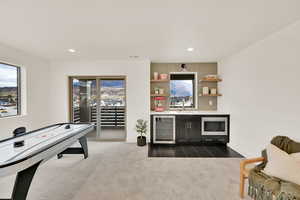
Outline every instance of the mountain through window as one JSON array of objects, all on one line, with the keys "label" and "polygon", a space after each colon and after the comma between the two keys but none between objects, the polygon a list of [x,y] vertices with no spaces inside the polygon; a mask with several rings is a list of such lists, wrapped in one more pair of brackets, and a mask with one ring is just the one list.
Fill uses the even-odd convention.
[{"label": "mountain through window", "polygon": [[8,64],[0,63],[0,117],[4,117],[15,116],[20,114],[20,85],[19,87],[20,81],[19,82],[20,77],[20,68],[15,66],[10,65]]}]

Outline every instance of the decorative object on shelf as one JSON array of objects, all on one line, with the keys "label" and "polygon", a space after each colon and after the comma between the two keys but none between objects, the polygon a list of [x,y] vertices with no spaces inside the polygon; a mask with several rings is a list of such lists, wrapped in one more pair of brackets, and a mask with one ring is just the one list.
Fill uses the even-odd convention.
[{"label": "decorative object on shelf", "polygon": [[158,72],[154,72],[153,74],[154,80],[158,80],[159,76]]},{"label": "decorative object on shelf", "polygon": [[145,146],[146,144],[147,127],[147,121],[142,119],[138,119],[137,121],[136,128],[137,133],[138,131],[137,144],[139,146]]},{"label": "decorative object on shelf", "polygon": [[163,80],[168,80],[168,74],[160,74],[160,79]]},{"label": "decorative object on shelf", "polygon": [[204,95],[208,95],[209,93],[209,88],[207,87],[203,87],[202,90],[202,94]]},{"label": "decorative object on shelf", "polygon": [[210,90],[210,94],[215,95],[217,94],[217,89],[215,88],[211,88]]},{"label": "decorative object on shelf", "polygon": [[218,75],[214,74],[208,74],[210,75],[206,75],[205,78],[210,79],[218,79],[219,78]]},{"label": "decorative object on shelf", "polygon": [[187,71],[186,64],[181,64],[181,68],[180,71],[182,72],[186,72]]},{"label": "decorative object on shelf", "polygon": [[154,90],[154,94],[159,94],[159,88],[155,88]]},{"label": "decorative object on shelf", "polygon": [[161,96],[157,96],[155,97],[154,98],[154,110],[157,112],[162,112],[166,109],[165,108],[163,104],[166,100],[166,97]]},{"label": "decorative object on shelf", "polygon": [[162,88],[159,89],[159,94],[163,95],[164,93],[164,89]]},{"label": "decorative object on shelf", "polygon": [[200,81],[204,81],[219,82],[223,80],[217,75],[213,74],[212,74],[211,75],[207,75],[200,80]]}]

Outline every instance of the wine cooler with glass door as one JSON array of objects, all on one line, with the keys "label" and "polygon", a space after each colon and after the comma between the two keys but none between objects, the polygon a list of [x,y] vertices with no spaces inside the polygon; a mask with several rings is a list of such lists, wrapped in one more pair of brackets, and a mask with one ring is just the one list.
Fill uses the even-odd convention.
[{"label": "wine cooler with glass door", "polygon": [[157,115],[159,116],[153,116],[153,143],[156,144],[174,144],[175,142],[175,116],[163,116]]}]

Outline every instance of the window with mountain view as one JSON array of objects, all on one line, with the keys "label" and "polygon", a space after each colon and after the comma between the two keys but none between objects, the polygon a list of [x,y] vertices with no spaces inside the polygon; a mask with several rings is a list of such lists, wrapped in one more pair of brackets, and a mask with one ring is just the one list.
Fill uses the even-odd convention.
[{"label": "window with mountain view", "polygon": [[100,92],[101,98],[101,106],[107,106],[124,107],[125,105],[125,80],[110,79],[104,80],[106,79],[102,79],[100,82],[100,86],[101,94]]},{"label": "window with mountain view", "polygon": [[20,106],[19,100],[20,102],[19,93],[19,77],[20,71],[19,67],[14,66],[6,64],[0,63],[0,117],[4,117],[13,116],[20,114]]},{"label": "window with mountain view", "polygon": [[194,106],[194,75],[190,74],[172,74],[170,77],[170,108],[184,108],[182,107],[189,108],[193,108]]}]

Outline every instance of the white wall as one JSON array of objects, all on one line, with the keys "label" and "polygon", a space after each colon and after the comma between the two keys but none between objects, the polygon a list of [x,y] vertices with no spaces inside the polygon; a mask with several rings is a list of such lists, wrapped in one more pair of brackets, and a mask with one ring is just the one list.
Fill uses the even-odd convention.
[{"label": "white wall", "polygon": [[259,156],[261,151],[271,139],[275,135],[286,135],[291,137],[300,141],[300,37],[300,20],[298,22],[264,39],[234,55],[219,62],[219,71],[224,80],[220,85],[220,89],[224,96],[219,99],[219,109],[231,113],[231,140],[230,145],[238,151],[246,156]]},{"label": "white wall", "polygon": [[4,45],[0,45],[0,62],[2,62],[17,65],[21,67],[23,72],[22,77],[22,100],[23,112],[21,116],[4,118],[0,118],[0,140],[12,136],[12,131],[16,128],[22,126],[26,126],[28,130],[36,129],[49,124],[49,112],[48,93],[47,93],[49,86],[48,81],[48,77],[44,74],[48,74],[49,66],[47,61],[41,59],[35,56],[29,55],[25,53],[15,49],[9,47]]},{"label": "white wall", "polygon": [[78,61],[76,62],[56,62],[51,64],[51,71],[50,75],[52,80],[51,83],[51,89],[52,89],[50,98],[52,107],[51,120],[53,123],[58,122],[65,122],[69,120],[68,95],[68,76],[89,76],[87,75],[96,76],[110,76],[125,75],[127,78],[126,89],[127,99],[127,142],[136,142],[136,132],[134,129],[136,120],[140,118],[145,119],[149,121],[150,103],[149,95],[150,93],[150,61]]}]

